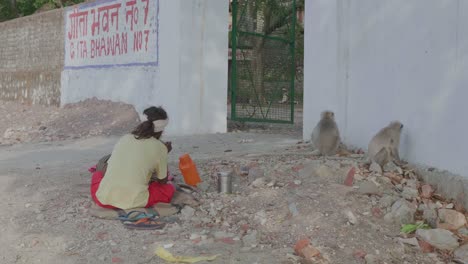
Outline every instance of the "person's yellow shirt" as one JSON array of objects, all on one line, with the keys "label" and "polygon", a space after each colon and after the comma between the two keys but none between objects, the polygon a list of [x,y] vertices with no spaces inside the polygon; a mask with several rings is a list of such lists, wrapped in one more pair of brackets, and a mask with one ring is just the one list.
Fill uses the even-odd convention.
[{"label": "person's yellow shirt", "polygon": [[166,146],[162,142],[155,138],[143,139],[136,139],[131,133],[122,137],[115,146],[108,162],[107,170],[103,179],[101,182],[96,194],[99,201],[103,204],[112,206],[123,209],[128,209],[147,206],[149,194],[148,187],[149,182],[153,173],[157,173],[157,178],[162,179],[167,176],[167,161],[168,151]]}]

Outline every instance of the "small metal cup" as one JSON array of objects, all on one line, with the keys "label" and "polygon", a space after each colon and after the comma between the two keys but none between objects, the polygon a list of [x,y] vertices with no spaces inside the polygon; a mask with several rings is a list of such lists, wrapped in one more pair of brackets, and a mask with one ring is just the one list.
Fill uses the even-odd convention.
[{"label": "small metal cup", "polygon": [[218,192],[220,193],[224,193],[231,194],[232,192],[232,172],[230,171],[223,171],[225,172],[220,172],[217,174]]}]

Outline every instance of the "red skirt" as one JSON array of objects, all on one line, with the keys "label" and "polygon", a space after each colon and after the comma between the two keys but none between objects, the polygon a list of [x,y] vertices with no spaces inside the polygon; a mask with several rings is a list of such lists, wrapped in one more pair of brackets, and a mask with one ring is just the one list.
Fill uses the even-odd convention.
[{"label": "red skirt", "polygon": [[[175,189],[172,184],[162,184],[157,182],[153,182],[148,185],[149,196],[147,205],[144,207],[148,208],[160,202],[169,203],[174,195]],[[96,197],[96,193],[102,180],[104,176],[101,171],[93,171],[90,189],[92,198],[95,203],[99,206],[105,208],[114,209],[118,209],[111,205],[105,205],[100,202]]]}]

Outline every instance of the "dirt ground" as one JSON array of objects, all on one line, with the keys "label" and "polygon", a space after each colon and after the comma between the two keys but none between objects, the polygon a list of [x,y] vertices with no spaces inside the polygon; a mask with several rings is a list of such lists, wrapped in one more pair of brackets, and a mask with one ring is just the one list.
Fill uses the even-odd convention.
[{"label": "dirt ground", "polygon": [[[9,141],[0,147],[0,231],[0,263],[166,263],[154,254],[157,246],[165,246],[172,254],[185,256],[218,255],[214,263],[307,263],[293,252],[297,241],[305,238],[321,253],[311,263],[452,263],[454,250],[438,250],[426,245],[403,243],[399,222],[387,218],[395,213],[391,207],[399,200],[414,208],[414,219],[421,218],[420,205],[437,204],[438,208],[449,207],[449,202],[439,198],[420,199],[421,184],[409,169],[391,168],[382,176],[369,172],[363,153],[323,158],[312,156],[310,146],[301,142],[295,134],[251,133],[241,132],[224,134],[171,138],[174,148],[170,155],[170,170],[180,179],[176,158],[183,153],[190,153],[195,161],[204,182],[199,188],[202,206],[185,209],[178,216],[181,221],[158,231],[133,231],[125,229],[119,221],[97,219],[88,214],[91,203],[89,192],[90,175],[87,169],[101,157],[110,152],[119,135],[132,128],[137,114],[128,106],[110,103],[106,109],[114,107],[107,117],[96,121],[84,122],[77,114],[74,119],[67,117],[78,112],[73,109],[78,108],[92,116],[92,107],[100,103],[96,101],[85,107],[79,104],[63,110],[38,107],[35,111],[20,105],[2,105],[1,109],[25,109],[12,117],[0,116],[1,131],[24,125],[29,115],[38,114],[32,120],[52,131],[60,130],[64,137],[32,137],[28,135],[19,140]],[[220,171],[233,171],[233,194],[217,194],[215,174]],[[96,122],[109,124],[108,129],[91,134],[84,132]],[[67,136],[69,122],[82,124],[81,129],[76,129],[77,138]],[[349,170],[355,167],[352,186],[344,186]],[[460,232],[453,231],[461,245],[466,239]],[[45,119],[53,109],[60,118]]]}]

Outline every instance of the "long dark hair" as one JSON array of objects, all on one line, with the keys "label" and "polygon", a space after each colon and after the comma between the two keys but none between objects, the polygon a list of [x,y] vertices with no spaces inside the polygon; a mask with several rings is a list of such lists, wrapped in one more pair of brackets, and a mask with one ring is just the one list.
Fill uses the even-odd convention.
[{"label": "long dark hair", "polygon": [[147,139],[153,137],[157,139],[160,139],[162,132],[154,132],[154,126],[153,122],[157,120],[166,120],[168,117],[166,111],[161,107],[157,107],[153,106],[148,108],[143,111],[143,114],[147,116],[147,121],[145,121],[138,125],[132,132],[136,139]]}]

